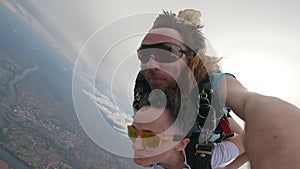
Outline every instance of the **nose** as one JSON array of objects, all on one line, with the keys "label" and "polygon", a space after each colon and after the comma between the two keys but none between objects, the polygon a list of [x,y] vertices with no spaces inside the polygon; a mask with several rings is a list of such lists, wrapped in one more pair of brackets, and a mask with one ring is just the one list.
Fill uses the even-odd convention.
[{"label": "nose", "polygon": [[144,144],[141,137],[139,137],[141,136],[137,137],[133,143],[133,149],[136,150],[143,150],[144,148]]},{"label": "nose", "polygon": [[141,64],[141,68],[144,69],[160,69],[160,64],[152,58],[156,56],[151,56],[153,57],[150,57],[148,62],[144,64]]}]

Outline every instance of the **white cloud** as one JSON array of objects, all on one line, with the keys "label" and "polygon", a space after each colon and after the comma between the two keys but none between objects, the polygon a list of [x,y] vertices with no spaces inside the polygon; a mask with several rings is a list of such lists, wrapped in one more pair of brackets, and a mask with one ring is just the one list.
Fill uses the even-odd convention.
[{"label": "white cloud", "polygon": [[[127,125],[132,123],[132,113],[127,113],[122,110],[119,106],[112,98],[110,93],[106,88],[105,91],[101,91],[97,89],[95,89],[95,93],[88,92],[88,91],[83,89],[82,92],[89,96],[90,99],[95,101],[95,103],[99,109],[99,111],[103,116],[108,123],[114,123],[110,125],[119,132],[124,135],[127,135]],[[101,116],[100,113],[99,116]]]}]

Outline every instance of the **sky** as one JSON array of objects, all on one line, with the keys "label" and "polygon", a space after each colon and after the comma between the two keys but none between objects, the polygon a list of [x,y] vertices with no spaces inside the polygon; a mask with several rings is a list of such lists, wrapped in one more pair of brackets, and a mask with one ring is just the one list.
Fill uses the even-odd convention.
[{"label": "sky", "polygon": [[210,0],[166,0],[162,1],[156,0],[149,1],[135,0],[120,1],[114,0],[105,1],[93,0],[86,1],[82,0],[62,0],[58,1],[48,0],[32,0],[27,2],[19,0],[0,0],[0,4],[5,6],[18,16],[27,22],[67,57],[74,65],[74,71],[90,81],[95,81],[107,88],[110,94],[109,99],[111,103],[121,107],[128,113],[132,100],[132,91],[134,79],[139,68],[139,63],[136,57],[135,52],[145,32],[149,30],[154,19],[163,9],[172,11],[177,14],[181,9],[192,8],[202,11],[201,21],[204,26],[204,35],[210,43],[214,53],[219,57],[223,57],[221,64],[223,71],[233,73],[240,82],[251,91],[280,98],[300,107],[299,90],[300,82],[298,68],[300,64],[299,49],[298,45],[300,41],[300,13],[297,0],[276,1],[272,0],[259,1],[231,0],[222,1]]},{"label": "sky", "polygon": [[[6,5],[30,23],[38,31],[62,51],[74,64],[83,60],[91,67],[98,67],[97,73],[108,72],[118,72],[124,61],[130,63],[133,70],[139,69],[138,61],[133,58],[138,44],[143,34],[139,36],[127,30],[134,29],[145,32],[135,32],[144,34],[150,27],[153,21],[141,20],[145,18],[153,18],[164,9],[172,11],[176,13],[180,10],[187,8],[199,9],[202,13],[201,21],[204,26],[204,34],[219,57],[223,57],[221,64],[224,71],[233,73],[249,90],[268,95],[274,95],[300,106],[300,102],[297,97],[299,83],[297,67],[300,62],[297,47],[299,41],[300,13],[297,7],[297,1],[290,0],[286,1],[240,1],[234,0],[220,1],[202,1],[188,0],[176,2],[169,0],[162,2],[156,0],[147,2],[133,0],[127,1],[100,1],[94,0],[86,1],[80,0],[70,1],[64,0],[59,2],[48,0],[43,1],[33,0],[27,3],[15,0],[1,0],[2,4]],[[84,54],[100,55],[97,51],[107,55],[98,58],[83,56],[87,59],[79,57]],[[124,86],[129,87],[114,79],[109,79],[124,91]],[[106,83],[109,77],[101,76]],[[93,45],[91,41],[97,37],[102,40],[95,40]],[[99,64],[95,59],[105,60]],[[129,48],[130,51],[125,54],[121,54]],[[116,70],[115,66],[109,69],[110,65],[118,65]],[[140,21],[137,23],[127,23],[132,21]],[[133,76],[125,79],[133,79]],[[115,50],[112,48],[121,48]]]},{"label": "sky", "polygon": [[[223,71],[232,73],[250,90],[264,94],[277,96],[300,107],[300,103],[296,93],[300,93],[297,67],[300,62],[298,55],[299,29],[300,25],[299,21],[300,13],[297,7],[297,1],[240,1],[234,0],[220,1],[197,1],[193,0],[175,1],[167,0],[163,2],[157,1],[138,1],[134,0],[126,1],[98,1],[94,0],[86,1],[80,0],[70,1],[64,0],[59,2],[48,0],[43,1],[33,0],[22,7],[22,1],[16,1],[0,0],[7,5],[11,2],[22,11],[22,15],[38,30],[61,50],[74,63],[82,61],[94,68],[95,74],[101,74],[100,79],[105,82],[109,81],[112,88],[120,88],[116,92],[128,90],[131,86],[122,83],[124,76],[112,79],[111,76],[116,76],[121,71],[128,69],[132,72],[139,69],[138,62],[134,59],[135,51],[142,36],[135,36],[133,31],[128,30],[135,29],[144,33],[150,28],[152,21],[142,20],[148,16],[153,18],[164,9],[172,11],[176,13],[180,10],[187,8],[199,9],[202,14],[201,21],[204,26],[204,34],[218,55],[224,58],[221,63]],[[82,55],[92,55],[107,54],[101,57],[91,57]],[[125,79],[133,79],[134,75],[126,74]],[[103,72],[109,72],[106,78]],[[140,21],[137,23],[129,23],[132,21]],[[103,59],[100,63],[96,59]],[[131,67],[125,66],[127,62]],[[128,49],[129,53],[123,54]],[[141,19],[133,16],[141,16]],[[98,38],[102,40],[93,40]]]},{"label": "sky", "polygon": [[[56,42],[74,63],[84,62],[84,68],[86,63],[93,73],[87,73],[90,78],[100,80],[109,87],[114,95],[120,96],[123,106],[130,104],[132,99],[132,89],[135,73],[139,68],[136,58],[135,51],[143,35],[150,27],[155,16],[163,10],[170,10],[176,13],[180,10],[188,8],[198,9],[202,12],[201,21],[204,26],[204,34],[219,57],[223,57],[221,64],[223,71],[233,73],[240,82],[251,91],[273,96],[279,97],[299,107],[300,103],[298,97],[300,80],[297,78],[299,73],[297,67],[300,62],[298,55],[300,17],[300,13],[297,7],[298,2],[294,0],[282,1],[240,1],[236,0],[218,1],[203,1],[189,0],[179,1],[167,0],[163,2],[157,0],[149,1],[139,1],[135,0],[125,1],[99,1],[95,0],[87,1],[80,0],[72,1],[43,1],[32,0],[32,6],[39,15],[39,22],[50,32],[55,36],[56,31],[60,33],[60,38],[55,38]],[[67,43],[69,48],[65,49]]]}]

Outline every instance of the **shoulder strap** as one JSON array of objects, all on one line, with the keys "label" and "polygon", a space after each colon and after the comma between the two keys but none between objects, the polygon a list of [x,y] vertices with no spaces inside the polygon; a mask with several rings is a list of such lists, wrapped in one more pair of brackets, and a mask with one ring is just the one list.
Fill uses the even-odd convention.
[{"label": "shoulder strap", "polygon": [[[197,124],[200,129],[200,131],[205,133],[193,132],[190,138],[190,142],[187,146],[185,150],[187,158],[187,162],[191,167],[193,169],[201,168],[206,169],[211,169],[211,160],[212,152],[214,148],[214,142],[209,141],[211,134],[219,134],[220,138],[215,141],[220,142],[229,137],[232,133],[229,124],[222,107],[219,105],[219,101],[217,96],[213,96],[214,92],[208,75],[202,82],[198,84],[199,95],[198,98],[199,106],[199,110],[197,120]],[[208,125],[205,124],[206,120],[211,120],[207,122],[210,124]],[[205,128],[208,126],[208,133]]]},{"label": "shoulder strap", "polygon": [[[205,79],[198,84],[199,96],[198,95],[199,103],[199,110],[197,120],[197,124],[200,130],[208,128],[208,130],[212,130],[213,131],[206,133],[209,134],[217,134],[221,137],[217,141],[220,142],[229,137],[232,136],[232,132],[229,125],[226,115],[223,109],[219,103],[219,100],[216,92],[215,94],[211,83],[210,77],[207,75]],[[206,140],[210,137],[208,136],[207,135],[207,139],[199,143],[208,142],[210,141]],[[208,125],[204,123],[208,120]]]},{"label": "shoulder strap", "polygon": [[212,95],[213,91],[210,81],[209,76],[208,76],[198,84],[198,91],[199,89],[198,100],[199,108],[197,120],[199,126],[202,127],[203,127],[204,124],[208,115],[210,108]]}]

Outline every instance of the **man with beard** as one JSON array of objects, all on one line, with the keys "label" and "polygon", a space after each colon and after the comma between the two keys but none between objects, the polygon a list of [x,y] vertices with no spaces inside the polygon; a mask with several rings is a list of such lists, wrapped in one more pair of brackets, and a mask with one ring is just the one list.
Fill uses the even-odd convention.
[{"label": "man with beard", "polygon": [[[299,129],[300,110],[296,107],[284,101],[274,97],[265,96],[260,94],[248,91],[233,75],[221,73],[218,66],[219,58],[211,57],[205,55],[205,39],[201,33],[200,16],[200,12],[193,10],[186,10],[180,12],[178,16],[172,13],[166,12],[158,16],[149,32],[145,36],[138,51],[138,57],[141,62],[142,74],[146,80],[150,90],[159,89],[164,91],[168,89],[180,91],[183,98],[187,98],[192,94],[195,88],[209,77],[213,92],[220,102],[224,105],[224,109],[230,109],[242,119],[245,121],[245,146],[252,168],[257,169],[264,168],[298,168],[300,165],[300,151],[299,153],[300,145],[296,142],[300,135]],[[134,97],[138,100],[144,92],[136,88]],[[198,125],[194,129],[195,132],[203,130]],[[198,96],[205,97],[208,92]],[[211,106],[210,102],[207,102],[209,108]],[[134,107],[139,109],[139,105]]]}]

